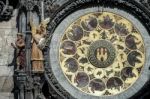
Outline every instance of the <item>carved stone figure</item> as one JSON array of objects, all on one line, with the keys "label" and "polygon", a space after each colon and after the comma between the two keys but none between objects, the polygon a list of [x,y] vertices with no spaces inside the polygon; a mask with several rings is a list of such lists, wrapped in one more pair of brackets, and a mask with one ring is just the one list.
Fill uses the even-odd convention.
[{"label": "carved stone figure", "polygon": [[5,21],[9,20],[12,16],[14,8],[12,8],[14,7],[9,4],[9,0],[0,0],[0,21]]},{"label": "carved stone figure", "polygon": [[42,50],[44,42],[45,42],[46,30],[46,26],[48,25],[45,25],[49,22],[49,18],[47,21],[47,18],[45,22],[45,20],[41,22],[41,23],[37,29],[36,27],[32,22],[31,20],[30,23],[30,24],[32,28],[32,48],[31,53],[32,67],[32,71],[35,72],[42,72],[44,71],[44,67],[43,62],[44,61],[43,56]]}]

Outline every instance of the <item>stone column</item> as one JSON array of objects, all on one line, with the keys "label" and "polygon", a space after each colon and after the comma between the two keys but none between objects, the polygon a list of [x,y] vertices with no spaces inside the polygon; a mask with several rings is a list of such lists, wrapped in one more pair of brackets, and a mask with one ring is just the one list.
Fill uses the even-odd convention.
[{"label": "stone column", "polygon": [[33,89],[32,85],[33,81],[32,83],[32,77],[31,70],[32,72],[31,61],[31,42],[32,36],[31,35],[30,22],[31,12],[32,8],[30,3],[28,7],[28,5],[27,3],[28,8],[27,6],[28,10],[27,8],[27,25],[26,40],[26,67],[27,79],[26,84],[25,88],[26,86],[25,93],[25,99],[33,99],[33,96],[32,87]]}]

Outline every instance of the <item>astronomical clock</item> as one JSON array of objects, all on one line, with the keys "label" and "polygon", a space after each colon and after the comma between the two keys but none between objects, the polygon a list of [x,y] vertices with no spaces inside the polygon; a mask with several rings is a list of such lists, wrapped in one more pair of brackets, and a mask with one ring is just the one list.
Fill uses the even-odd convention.
[{"label": "astronomical clock", "polygon": [[[16,21],[18,24],[18,32],[25,33],[21,35],[25,36],[25,68],[19,70],[15,70],[14,74],[17,79],[13,79],[18,83],[14,85],[20,88],[15,99],[51,99],[52,97],[58,99],[146,99],[143,94],[150,92],[144,88],[149,88],[149,84],[150,72],[149,70],[150,62],[150,9],[149,2],[145,0],[132,0],[128,1],[124,0],[32,0],[19,0],[18,17]],[[23,59],[18,57],[17,57],[17,59]],[[144,98],[139,98],[143,96]]]}]

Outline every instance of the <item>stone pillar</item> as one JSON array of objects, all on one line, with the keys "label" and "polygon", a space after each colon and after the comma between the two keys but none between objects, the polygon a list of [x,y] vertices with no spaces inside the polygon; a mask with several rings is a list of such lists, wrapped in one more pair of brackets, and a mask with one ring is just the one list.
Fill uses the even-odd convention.
[{"label": "stone pillar", "polygon": [[26,83],[25,88],[26,86],[25,91],[25,99],[34,99],[32,89],[33,91],[32,73],[31,75],[32,68],[31,65],[31,42],[32,38],[30,24],[31,13],[32,9],[31,4],[33,6],[31,3],[31,2],[25,6],[27,6],[27,26],[26,39],[25,37],[26,41],[25,39],[26,46],[25,50],[26,48],[26,72],[27,76]]}]

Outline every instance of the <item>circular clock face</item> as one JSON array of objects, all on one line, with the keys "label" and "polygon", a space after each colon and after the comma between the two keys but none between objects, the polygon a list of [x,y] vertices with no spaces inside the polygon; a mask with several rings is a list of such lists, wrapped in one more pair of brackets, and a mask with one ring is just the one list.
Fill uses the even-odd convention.
[{"label": "circular clock face", "polygon": [[59,59],[60,65],[64,74],[70,83],[75,87],[81,91],[95,96],[109,96],[118,94],[126,90],[134,84],[140,75],[143,66],[145,62],[145,50],[143,40],[141,35],[138,30],[130,21],[119,15],[113,13],[107,12],[99,13],[101,12],[93,12],[80,17],[75,21],[65,30],[64,34],[61,39],[59,50]]}]

